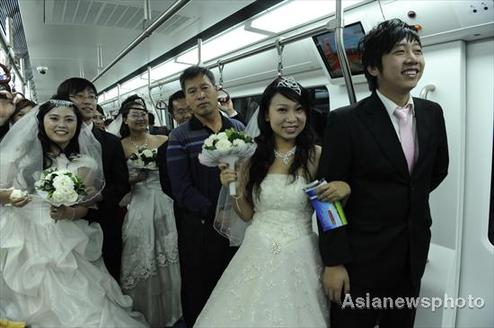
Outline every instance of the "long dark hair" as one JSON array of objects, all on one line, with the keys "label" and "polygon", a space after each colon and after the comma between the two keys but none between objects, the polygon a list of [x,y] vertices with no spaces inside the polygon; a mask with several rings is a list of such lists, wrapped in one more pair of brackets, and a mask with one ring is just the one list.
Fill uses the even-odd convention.
[{"label": "long dark hair", "polygon": [[[140,110],[144,111],[144,112],[148,113],[146,105],[144,99],[135,94],[123,101],[122,105],[119,111],[120,115],[122,115],[122,123],[120,129],[120,133],[121,139],[128,137],[130,135],[130,131],[128,125],[124,121],[127,117],[131,109]],[[136,105],[145,107],[143,109],[135,107]]]},{"label": "long dark hair", "polygon": [[[80,150],[78,140],[82,123],[82,118],[80,113],[75,104],[72,103],[68,98],[62,97],[52,97],[51,99],[40,106],[37,116],[38,124],[38,138],[41,143],[43,154],[43,168],[45,169],[50,167],[53,162],[49,155],[52,148],[53,147],[57,148],[60,152],[65,154],[69,158],[74,155],[79,154]],[[52,109],[58,107],[63,107],[59,104],[57,104],[57,100],[61,100],[69,102],[65,107],[71,108],[77,119],[77,124],[74,137],[70,140],[67,146],[63,149],[51,140],[48,137],[43,123],[45,115]]]},{"label": "long dark hair", "polygon": [[260,185],[266,176],[275,159],[274,153],[275,147],[274,133],[269,122],[266,121],[272,98],[278,93],[287,98],[300,104],[304,110],[306,115],[306,123],[304,128],[300,134],[295,139],[296,150],[293,161],[289,169],[289,173],[293,178],[293,182],[296,179],[298,170],[301,168],[306,178],[312,179],[308,166],[308,161],[314,157],[314,135],[310,123],[310,111],[311,107],[309,94],[307,90],[297,83],[297,85],[300,90],[300,95],[292,88],[285,86],[279,84],[282,78],[277,78],[266,88],[262,96],[257,119],[260,135],[255,138],[258,147],[249,162],[249,177],[246,186],[246,198],[252,205],[252,196],[253,190],[258,198],[260,190]]}]

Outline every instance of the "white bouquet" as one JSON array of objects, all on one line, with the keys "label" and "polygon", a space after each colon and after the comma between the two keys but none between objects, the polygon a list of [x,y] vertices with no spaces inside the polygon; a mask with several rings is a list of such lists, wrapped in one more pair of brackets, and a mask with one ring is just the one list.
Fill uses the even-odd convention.
[{"label": "white bouquet", "polygon": [[153,170],[158,170],[157,159],[157,149],[152,149],[140,147],[137,152],[132,154],[129,158],[131,166],[138,169]]},{"label": "white bouquet", "polygon": [[[201,164],[211,167],[216,167],[222,162],[228,163],[230,168],[234,168],[236,161],[252,156],[256,149],[256,145],[251,137],[240,131],[231,128],[210,136],[205,140],[198,158]],[[230,195],[236,195],[235,183],[231,183],[229,187]]]},{"label": "white bouquet", "polygon": [[61,170],[49,169],[43,171],[39,180],[35,184],[35,188],[40,196],[51,204],[58,207],[62,205],[67,206],[71,206],[77,203],[85,196],[88,194],[85,186],[81,179],[78,176],[67,170]]}]

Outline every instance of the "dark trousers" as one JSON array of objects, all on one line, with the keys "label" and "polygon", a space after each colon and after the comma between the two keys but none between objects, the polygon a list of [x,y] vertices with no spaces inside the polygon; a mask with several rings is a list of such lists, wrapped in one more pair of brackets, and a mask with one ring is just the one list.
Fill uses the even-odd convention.
[{"label": "dark trousers", "polygon": [[179,250],[182,282],[181,291],[183,317],[187,327],[192,328],[197,318],[202,310],[215,286],[237,249],[233,247],[229,247],[229,243],[227,239],[219,235],[214,229],[211,222],[206,222],[202,223],[200,219],[191,213],[182,209],[176,212]]},{"label": "dark trousers", "polygon": [[108,271],[117,282],[120,282],[121,259],[122,253],[122,225],[126,212],[126,208],[117,207],[111,212],[108,211],[101,214],[104,219],[99,222],[103,232],[103,237],[102,254],[103,260]]},{"label": "dark trousers", "polygon": [[[420,287],[411,284],[408,279],[404,279],[400,284],[393,287],[382,289],[374,289],[361,287],[353,284],[351,286],[350,297],[346,295],[346,301],[342,297],[342,305],[331,303],[330,318],[331,324],[331,328],[346,328],[350,327],[361,328],[374,328],[377,322],[380,328],[413,328],[416,310],[415,307],[408,307],[405,299],[405,305],[401,309],[396,307],[396,298],[405,298],[418,297],[419,293]],[[393,308],[391,308],[391,300],[393,300]],[[364,308],[359,308],[359,300],[360,304]],[[377,299],[381,301],[380,305]]]}]

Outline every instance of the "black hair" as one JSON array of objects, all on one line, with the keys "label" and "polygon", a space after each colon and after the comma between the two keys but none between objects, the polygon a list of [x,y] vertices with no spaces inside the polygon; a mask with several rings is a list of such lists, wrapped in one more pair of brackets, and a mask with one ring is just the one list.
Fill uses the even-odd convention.
[{"label": "black hair", "polygon": [[102,115],[103,115],[104,118],[105,116],[105,114],[103,108],[98,104],[97,103],[96,110]]},{"label": "black hair", "polygon": [[153,113],[149,112],[148,113],[148,122],[149,126],[153,126],[155,123],[155,117]]},{"label": "black hair", "polygon": [[[127,125],[124,121],[127,117],[128,114],[131,109],[135,109],[144,111],[144,112],[148,113],[146,105],[145,100],[136,94],[134,94],[125,99],[122,103],[119,113],[122,117],[122,123],[120,129],[120,135],[122,139],[130,135],[130,131]],[[143,109],[137,108],[136,109],[135,105],[141,106],[145,107]]]},{"label": "black hair", "polygon": [[173,107],[173,101],[175,101],[179,99],[185,99],[185,95],[183,91],[181,90],[179,90],[177,91],[169,97],[168,104],[168,110],[171,115],[173,115],[174,108]]},{"label": "black hair", "polygon": [[64,81],[58,86],[57,91],[57,96],[67,98],[76,94],[77,93],[88,89],[96,94],[97,94],[97,90],[93,83],[86,79],[77,77],[73,77],[68,79]]},{"label": "black hair", "polygon": [[382,56],[386,54],[390,53],[395,44],[404,39],[410,42],[413,41],[417,41],[421,47],[421,43],[416,26],[409,25],[399,19],[392,19],[383,22],[373,29],[360,40],[359,45],[360,52],[362,53],[362,64],[364,68],[364,73],[367,80],[370,91],[375,91],[378,87],[377,78],[371,75],[367,69],[370,67],[375,67],[382,71]]},{"label": "black hair", "polygon": [[252,191],[259,196],[259,188],[261,183],[267,175],[269,169],[275,160],[274,152],[275,148],[274,134],[270,124],[266,119],[272,99],[278,93],[291,100],[300,104],[306,113],[306,123],[304,129],[295,139],[296,150],[293,161],[289,169],[289,173],[293,176],[294,182],[297,176],[297,172],[302,169],[303,173],[308,180],[313,180],[308,168],[308,160],[314,158],[315,153],[314,142],[314,134],[311,127],[310,120],[310,108],[311,110],[310,96],[307,90],[297,83],[301,91],[300,95],[294,90],[290,88],[278,85],[280,78],[277,78],[266,88],[262,96],[257,119],[260,135],[255,138],[257,146],[256,150],[249,162],[249,176],[246,186],[246,198],[252,205]]},{"label": "black hair", "polygon": [[[52,164],[52,160],[48,154],[51,150],[52,146],[59,149],[60,153],[64,153],[69,158],[74,155],[79,154],[80,150],[78,140],[82,123],[82,117],[76,105],[71,102],[68,98],[58,96],[54,96],[48,101],[39,106],[39,111],[37,115],[38,125],[38,138],[41,144],[43,153],[43,169],[49,168]],[[75,134],[64,149],[49,139],[44,126],[44,117],[52,108],[62,107],[55,102],[51,102],[50,100],[62,100],[67,101],[71,103],[67,107],[72,109],[75,115],[76,115],[77,123]]]},{"label": "black hair", "polygon": [[181,74],[179,79],[182,90],[185,94],[185,81],[190,80],[198,76],[199,75],[207,76],[210,81],[214,87],[216,84],[214,74],[207,68],[199,66],[192,66],[188,68]]},{"label": "black hair", "polygon": [[37,104],[32,101],[28,99],[22,99],[15,104],[15,109],[13,113],[10,117],[10,121],[12,122],[15,116],[23,109],[28,106],[35,107]]},{"label": "black hair", "polygon": [[109,126],[113,121],[113,119],[112,118],[108,118],[104,120],[104,123],[105,127]]}]

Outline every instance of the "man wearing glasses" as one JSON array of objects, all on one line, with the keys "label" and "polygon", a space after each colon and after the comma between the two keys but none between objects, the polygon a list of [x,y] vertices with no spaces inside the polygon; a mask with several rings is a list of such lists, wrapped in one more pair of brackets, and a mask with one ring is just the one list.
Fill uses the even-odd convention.
[{"label": "man wearing glasses", "polygon": [[192,114],[192,110],[190,108],[187,104],[185,99],[185,95],[183,91],[179,90],[173,94],[169,98],[168,105],[168,109],[174,120],[179,125],[187,121],[191,118]]}]

